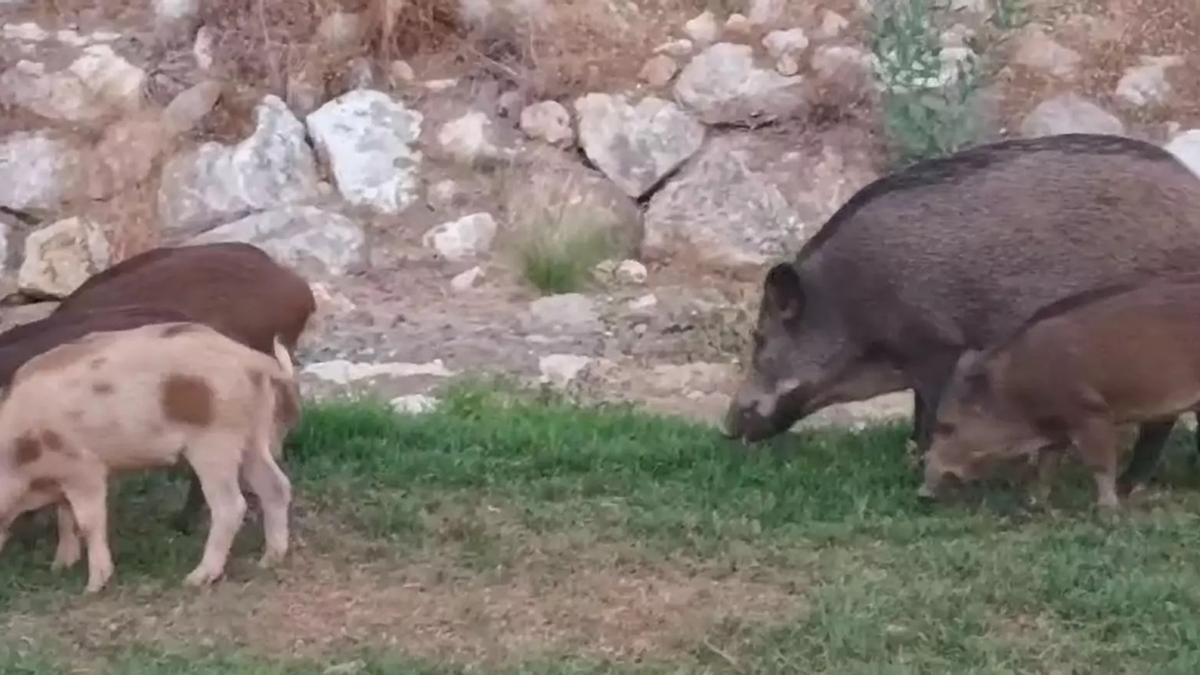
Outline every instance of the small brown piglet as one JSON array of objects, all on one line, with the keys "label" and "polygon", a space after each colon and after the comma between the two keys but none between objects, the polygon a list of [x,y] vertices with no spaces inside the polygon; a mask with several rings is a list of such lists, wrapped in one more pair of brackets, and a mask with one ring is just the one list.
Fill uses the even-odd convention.
[{"label": "small brown piglet", "polygon": [[1006,339],[982,351],[966,351],[959,360],[938,411],[920,495],[926,498],[942,496],[949,482],[972,482],[1004,465],[1019,465],[1027,475],[1037,469],[1040,496],[1047,497],[1051,470],[1068,447],[1093,474],[1100,507],[1118,506],[1117,464],[1121,425],[1171,419],[1183,412],[1195,410],[1200,400],[1200,275],[1189,274],[1098,288],[1068,297],[1039,310]]}]

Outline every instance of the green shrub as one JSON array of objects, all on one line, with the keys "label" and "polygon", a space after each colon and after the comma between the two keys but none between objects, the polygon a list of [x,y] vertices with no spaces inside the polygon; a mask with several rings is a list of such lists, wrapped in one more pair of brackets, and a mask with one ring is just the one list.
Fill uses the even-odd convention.
[{"label": "green shrub", "polygon": [[883,93],[884,128],[895,163],[902,166],[921,160],[950,154],[972,144],[980,138],[983,131],[975,113],[975,99],[983,81],[980,70],[981,58],[973,51],[955,62],[953,70],[944,64],[935,14],[938,10],[927,0],[881,0],[875,7],[875,23],[872,46],[877,66],[876,74]]}]

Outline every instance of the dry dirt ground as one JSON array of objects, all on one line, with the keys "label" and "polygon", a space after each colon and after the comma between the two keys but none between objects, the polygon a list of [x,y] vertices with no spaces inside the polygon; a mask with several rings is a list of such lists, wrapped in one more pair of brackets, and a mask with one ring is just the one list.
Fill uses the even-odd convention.
[{"label": "dry dirt ground", "polygon": [[[439,515],[431,546],[400,555],[381,543],[346,534],[346,526],[299,503],[296,512],[297,530],[288,562],[269,573],[255,569],[251,552],[259,533],[241,532],[226,581],[200,593],[178,587],[177,579],[121,580],[100,598],[60,597],[50,603],[3,613],[0,623],[6,644],[27,644],[51,651],[74,672],[94,672],[103,666],[96,657],[144,647],[184,652],[216,648],[270,660],[284,657],[322,662],[364,649],[393,651],[431,662],[499,669],[542,658],[565,656],[630,663],[672,661],[699,650],[725,651],[705,638],[719,628],[723,636],[794,619],[803,608],[799,593],[806,583],[801,574],[750,566],[739,568],[735,561],[700,561],[677,555],[665,557],[629,543],[585,541],[566,533],[535,534],[517,524],[500,509],[489,505],[451,516]],[[505,554],[481,564],[465,555],[464,528],[505,541]]]}]

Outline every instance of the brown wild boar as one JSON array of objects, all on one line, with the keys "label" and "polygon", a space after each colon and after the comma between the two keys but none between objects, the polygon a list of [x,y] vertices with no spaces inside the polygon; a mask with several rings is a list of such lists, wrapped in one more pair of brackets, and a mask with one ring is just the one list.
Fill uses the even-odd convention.
[{"label": "brown wild boar", "polygon": [[239,483],[244,482],[261,503],[266,545],[260,564],[267,566],[283,558],[287,550],[290,483],[275,461],[285,432],[298,420],[299,402],[290,356],[278,340],[272,358],[239,343],[200,323],[181,322],[90,334],[34,357],[17,371],[0,407],[0,545],[17,514],[52,504],[58,505],[60,538],[54,567],[72,566],[81,555],[75,527],[83,536],[88,556],[88,593],[104,588],[114,570],[107,539],[106,480],[110,473],[169,467],[184,457],[198,477],[213,518],[201,562],[185,579],[189,585],[207,584],[221,577],[233,538],[241,525],[247,506]]},{"label": "brown wild boar", "polygon": [[1060,454],[1070,447],[1094,476],[1099,506],[1118,506],[1117,469],[1120,425],[1171,419],[1200,405],[1200,273],[1102,287],[1065,298],[1038,311],[1009,337],[982,351],[966,351],[959,360],[937,412],[920,495],[931,498],[943,493],[948,478],[970,483],[1001,464],[1040,465],[1043,494],[1048,488],[1049,473]]},{"label": "brown wild boar", "polygon": [[29,360],[36,356],[62,344],[76,340],[94,332],[102,332],[128,329],[151,324],[186,322],[193,320],[187,315],[177,310],[160,307],[144,307],[135,305],[102,308],[95,310],[79,310],[65,313],[55,312],[43,319],[16,326],[0,335],[0,388],[6,388],[17,370]]},{"label": "brown wild boar", "polygon": [[260,352],[270,355],[274,338],[278,335],[293,357],[299,339],[316,307],[315,299],[307,282],[301,276],[276,262],[264,251],[250,244],[229,242],[223,243],[156,248],[131,257],[92,276],[61,302],[54,314],[123,306],[159,307],[179,311]]},{"label": "brown wild boar", "polygon": [[[766,274],[751,360],[724,422],[727,435],[755,442],[783,432],[799,420],[827,406],[911,388],[915,394],[914,440],[920,450],[928,448],[930,424],[943,388],[963,350],[982,348],[1007,334],[1038,309],[1065,296],[1147,274],[1194,270],[1200,257],[1200,180],[1170,153],[1150,143],[1108,135],[1068,134],[979,145],[945,158],[921,162],[871,183],[846,202],[800,250],[794,261],[778,264]],[[1144,425],[1126,478],[1140,481],[1152,469],[1175,419],[1166,416]]]}]

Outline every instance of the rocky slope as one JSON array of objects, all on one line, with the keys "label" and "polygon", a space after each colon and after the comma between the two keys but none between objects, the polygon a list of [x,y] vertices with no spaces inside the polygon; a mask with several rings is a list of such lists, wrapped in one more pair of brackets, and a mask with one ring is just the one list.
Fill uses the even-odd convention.
[{"label": "rocky slope", "polygon": [[[503,373],[568,388],[585,397],[641,401],[657,409],[712,420],[725,408],[754,310],[763,266],[797,249],[846,198],[889,168],[888,94],[900,86],[892,52],[872,53],[871,2],[817,5],[776,0],[626,3],[456,2],[434,0],[306,3],[217,0],[60,0],[52,13],[35,0],[0,0],[0,213],[8,325],[37,317],[94,271],[155,244],[236,240],[253,242],[311,278],[322,314],[303,347],[304,385],[313,396],[366,390],[418,409],[436,385],[457,373]],[[1031,4],[1028,24],[1007,25],[1014,4],[960,0],[930,28],[940,49],[932,76],[913,85],[937,90],[958,77],[958,64],[981,59],[989,68],[974,109],[986,138],[1080,131],[1124,133],[1165,143],[1200,173],[1199,114],[1195,9],[1184,3],[1159,5],[1153,14],[1122,0],[1073,8]],[[545,244],[588,235],[598,244],[580,254],[592,270],[580,292],[545,295],[530,283],[529,265]],[[908,411],[903,395],[829,410],[814,421],[854,422]]]}]

